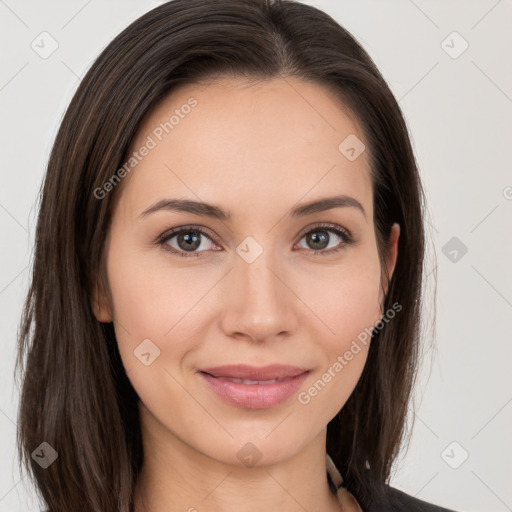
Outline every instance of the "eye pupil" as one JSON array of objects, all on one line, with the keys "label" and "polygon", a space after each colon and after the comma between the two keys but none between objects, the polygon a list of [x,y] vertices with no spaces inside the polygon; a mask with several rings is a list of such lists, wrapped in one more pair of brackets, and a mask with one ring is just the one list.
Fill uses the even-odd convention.
[{"label": "eye pupil", "polygon": [[[326,230],[321,230],[323,231],[318,230],[307,235],[308,242],[313,244],[315,250],[322,249],[328,246],[329,236]],[[317,233],[321,233],[320,237]],[[321,246],[317,246],[318,243]]]},{"label": "eye pupil", "polygon": [[[193,251],[197,249],[200,245],[200,235],[190,235],[195,232],[192,231],[181,233],[177,235],[177,242],[180,249],[187,251]],[[191,244],[192,246],[189,245],[183,246],[181,242],[185,242],[185,244]]]}]

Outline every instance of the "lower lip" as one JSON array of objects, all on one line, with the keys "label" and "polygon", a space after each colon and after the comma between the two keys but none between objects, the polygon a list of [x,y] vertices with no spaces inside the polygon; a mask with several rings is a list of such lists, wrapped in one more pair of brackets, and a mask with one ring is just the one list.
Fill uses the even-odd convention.
[{"label": "lower lip", "polygon": [[307,376],[309,371],[289,379],[271,384],[246,384],[238,383],[223,379],[222,377],[214,377],[203,372],[199,372],[200,376],[207,382],[212,390],[222,399],[231,404],[242,408],[253,409],[266,409],[277,405],[286,400],[298,390]]}]

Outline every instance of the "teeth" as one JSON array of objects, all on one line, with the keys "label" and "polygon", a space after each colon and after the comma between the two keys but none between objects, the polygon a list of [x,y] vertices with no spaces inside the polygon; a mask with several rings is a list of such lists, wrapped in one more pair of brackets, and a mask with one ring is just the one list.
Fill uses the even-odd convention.
[{"label": "teeth", "polygon": [[279,379],[265,380],[260,381],[256,380],[245,379],[233,378],[228,378],[226,377],[222,379],[229,381],[248,385],[265,384],[272,384],[276,383]]}]

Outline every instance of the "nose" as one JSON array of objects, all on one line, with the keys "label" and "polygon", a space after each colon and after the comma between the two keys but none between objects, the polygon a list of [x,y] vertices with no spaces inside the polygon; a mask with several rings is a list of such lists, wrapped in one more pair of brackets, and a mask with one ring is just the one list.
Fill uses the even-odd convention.
[{"label": "nose", "polygon": [[285,336],[290,336],[297,328],[300,302],[293,292],[292,273],[276,260],[273,250],[263,250],[253,262],[242,251],[234,257],[234,267],[230,272],[223,289],[224,304],[221,325],[223,330],[226,335],[237,338],[246,338],[252,341],[261,342]]}]

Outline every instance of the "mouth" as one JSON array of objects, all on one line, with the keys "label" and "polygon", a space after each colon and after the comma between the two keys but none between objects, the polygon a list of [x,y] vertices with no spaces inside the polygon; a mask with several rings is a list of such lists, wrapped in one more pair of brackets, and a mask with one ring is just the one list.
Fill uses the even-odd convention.
[{"label": "mouth", "polygon": [[209,390],[214,392],[217,396],[229,404],[248,409],[264,409],[273,407],[285,401],[298,390],[310,372],[308,369],[291,366],[279,365],[273,365],[262,367],[253,367],[246,365],[232,365],[220,367],[203,369],[198,372],[203,382],[207,382]]},{"label": "mouth", "polygon": [[225,381],[248,385],[269,385],[274,384],[277,382],[282,382],[290,380],[294,378],[294,377],[274,379],[268,380],[256,380],[244,379],[229,377],[221,377],[210,374],[206,372],[202,372],[214,378],[219,378]]},{"label": "mouth", "polygon": [[282,380],[295,377],[309,370],[308,369],[289,365],[275,364],[258,367],[242,364],[235,364],[201,369],[201,372],[209,374],[214,377],[218,377],[262,382],[276,380]]}]

